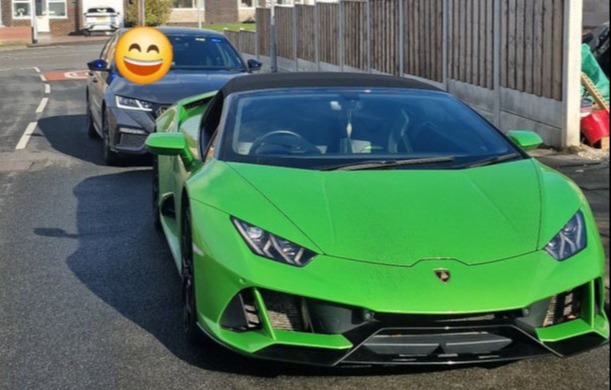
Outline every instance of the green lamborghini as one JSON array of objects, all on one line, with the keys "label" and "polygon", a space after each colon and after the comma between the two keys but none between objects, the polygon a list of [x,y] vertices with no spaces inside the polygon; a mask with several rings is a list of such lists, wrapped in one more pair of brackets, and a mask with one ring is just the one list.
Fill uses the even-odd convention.
[{"label": "green lamborghini", "polygon": [[610,326],[605,312],[604,253],[595,221],[586,199],[574,183],[526,154],[543,142],[537,134],[521,130],[503,134],[466,105],[449,94],[414,80],[362,74],[295,73],[251,76],[233,79],[220,91],[180,101],[157,119],[157,133],[150,135],[146,145],[155,156],[153,192],[155,223],[164,233],[181,276],[185,333],[189,338],[208,337],[230,349],[254,357],[328,366],[345,365],[457,364],[506,361],[550,354],[566,356],[607,344]]}]

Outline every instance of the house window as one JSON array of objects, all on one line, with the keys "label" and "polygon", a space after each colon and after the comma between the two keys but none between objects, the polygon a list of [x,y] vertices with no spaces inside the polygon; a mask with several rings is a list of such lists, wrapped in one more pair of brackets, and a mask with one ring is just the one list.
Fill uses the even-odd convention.
[{"label": "house window", "polygon": [[173,8],[178,9],[182,9],[186,8],[189,9],[196,8],[198,0],[173,0]]},{"label": "house window", "polygon": [[13,19],[31,19],[31,0],[13,0]]},{"label": "house window", "polygon": [[241,8],[249,8],[247,9],[255,8],[256,4],[256,0],[238,0],[238,7]]},{"label": "house window", "polygon": [[66,6],[66,0],[48,0],[48,12],[49,18],[65,18],[67,17]]}]

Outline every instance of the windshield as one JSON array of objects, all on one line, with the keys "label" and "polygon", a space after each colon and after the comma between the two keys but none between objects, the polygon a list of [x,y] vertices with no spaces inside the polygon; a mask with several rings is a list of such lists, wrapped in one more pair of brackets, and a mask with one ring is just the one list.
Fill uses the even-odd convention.
[{"label": "windshield", "polygon": [[499,163],[524,156],[492,126],[464,104],[444,93],[418,90],[392,89],[375,89],[371,90],[347,88],[321,89],[308,89],[273,90],[239,93],[230,97],[220,156],[224,160],[229,161],[310,169],[345,169],[352,164],[366,168],[421,169],[435,169],[464,168],[476,163]]},{"label": "windshield", "polygon": [[89,8],[87,11],[87,13],[115,13],[115,11],[113,8],[105,7],[102,7],[98,8]]},{"label": "windshield", "polygon": [[226,39],[219,37],[211,37],[188,35],[167,35],[172,45],[174,56],[173,69],[198,70],[244,70],[244,65],[237,52]]}]

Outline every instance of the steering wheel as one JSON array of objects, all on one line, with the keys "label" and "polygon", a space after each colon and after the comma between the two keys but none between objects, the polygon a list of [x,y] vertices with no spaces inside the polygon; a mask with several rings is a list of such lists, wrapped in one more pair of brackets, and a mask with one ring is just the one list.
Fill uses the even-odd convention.
[{"label": "steering wheel", "polygon": [[415,140],[416,139],[422,135],[422,133],[434,132],[439,130],[439,126],[437,124],[430,121],[425,121],[416,125],[412,136]]},{"label": "steering wheel", "polygon": [[[268,145],[277,145],[281,147],[288,147],[288,151],[292,153],[307,154],[321,154],[319,149],[299,134],[289,130],[277,130],[263,135],[257,138],[252,145],[249,152],[250,155],[258,154],[259,149],[263,146]],[[271,141],[276,138],[276,142]]]}]

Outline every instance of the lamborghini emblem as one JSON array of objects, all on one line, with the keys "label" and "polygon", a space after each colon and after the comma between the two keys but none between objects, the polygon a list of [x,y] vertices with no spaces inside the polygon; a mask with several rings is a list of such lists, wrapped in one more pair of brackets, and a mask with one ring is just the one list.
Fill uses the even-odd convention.
[{"label": "lamborghini emblem", "polygon": [[449,270],[443,269],[437,269],[439,270],[435,270],[435,274],[440,281],[444,283],[448,283],[449,282],[451,278],[451,274]]}]

